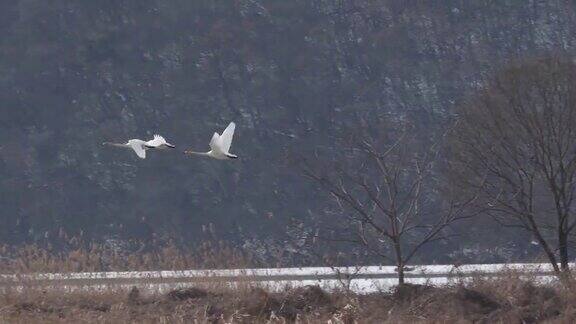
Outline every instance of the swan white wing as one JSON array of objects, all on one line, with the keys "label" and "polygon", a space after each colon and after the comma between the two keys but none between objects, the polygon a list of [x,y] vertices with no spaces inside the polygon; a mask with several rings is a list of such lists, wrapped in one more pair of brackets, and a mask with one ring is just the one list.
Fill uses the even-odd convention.
[{"label": "swan white wing", "polygon": [[144,159],[146,158],[146,150],[145,150],[143,145],[139,144],[132,144],[131,146],[134,151],[138,156],[139,158]]},{"label": "swan white wing", "polygon": [[220,139],[220,135],[219,134],[215,132],[213,135],[209,145],[212,151],[221,151]]},{"label": "swan white wing", "polygon": [[154,135],[154,137],[153,139],[146,142],[146,146],[154,147],[158,147],[164,144],[166,144],[166,140],[162,136],[158,135]]},{"label": "swan white wing", "polygon": [[235,123],[231,122],[223,132],[221,136],[220,137],[220,142],[221,148],[224,153],[228,153],[231,146],[232,141],[235,129]]}]

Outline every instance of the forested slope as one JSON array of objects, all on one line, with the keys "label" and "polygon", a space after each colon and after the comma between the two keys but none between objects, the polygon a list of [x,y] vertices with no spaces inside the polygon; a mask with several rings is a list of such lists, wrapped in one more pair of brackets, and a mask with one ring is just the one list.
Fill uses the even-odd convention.
[{"label": "forested slope", "polygon": [[[43,240],[57,235],[60,229],[98,239],[113,237],[149,239],[153,235],[194,242],[211,236],[257,247],[272,238],[282,238],[288,224],[307,222],[330,202],[288,164],[290,152],[321,147],[327,150],[338,150],[334,140],[343,130],[361,125],[363,120],[393,122],[410,118],[424,137],[443,125],[453,105],[482,85],[482,81],[509,62],[552,53],[575,53],[576,12],[572,1],[427,1],[323,1],[283,0],[191,1],[129,0],[123,1],[5,0],[0,6],[0,241],[12,243]],[[180,149],[205,149],[213,132],[222,130],[232,119],[239,125],[232,149],[241,159],[227,162],[189,158],[173,152],[152,152],[145,161],[126,151],[101,146],[101,142],[150,137],[159,132]],[[465,236],[450,249],[466,247],[471,241]],[[496,226],[483,220],[465,228]],[[426,260],[436,259],[432,252]]]}]

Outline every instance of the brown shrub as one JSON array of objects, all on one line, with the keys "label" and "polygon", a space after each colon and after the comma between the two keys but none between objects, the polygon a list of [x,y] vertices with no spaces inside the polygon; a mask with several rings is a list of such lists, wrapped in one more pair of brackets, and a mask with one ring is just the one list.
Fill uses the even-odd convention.
[{"label": "brown shrub", "polygon": [[203,289],[194,287],[190,288],[180,289],[178,289],[170,291],[167,295],[167,298],[173,301],[181,301],[189,299],[195,299],[207,297],[209,295],[207,291]]},{"label": "brown shrub", "polygon": [[419,285],[415,284],[405,283],[406,284],[399,285],[394,288],[392,295],[393,299],[398,302],[408,302],[412,301],[416,299],[424,294],[430,293],[436,289],[432,286],[426,285]]},{"label": "brown shrub", "polygon": [[260,288],[256,288],[246,295],[244,299],[241,303],[245,313],[256,318],[265,319],[269,318],[273,315],[284,317],[291,320],[295,319],[298,313],[297,309],[290,304],[284,302],[275,294],[270,293],[265,290]]},{"label": "brown shrub", "polygon": [[289,305],[294,308],[300,311],[308,312],[322,308],[328,307],[333,309],[333,305],[332,298],[324,291],[318,286],[309,285],[304,287],[296,288],[286,293],[284,303]]},{"label": "brown shrub", "polygon": [[135,304],[139,303],[141,300],[140,292],[138,288],[134,286],[133,286],[129,292],[127,296],[127,299],[128,303]]}]

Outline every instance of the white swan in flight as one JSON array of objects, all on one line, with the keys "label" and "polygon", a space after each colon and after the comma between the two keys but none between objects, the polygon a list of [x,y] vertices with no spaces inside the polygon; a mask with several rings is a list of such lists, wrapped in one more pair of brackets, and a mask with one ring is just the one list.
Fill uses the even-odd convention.
[{"label": "white swan in flight", "polygon": [[207,152],[196,152],[188,150],[183,153],[193,155],[198,155],[210,157],[216,159],[222,160],[235,159],[239,156],[229,153],[229,151],[232,141],[235,129],[235,123],[231,122],[223,132],[221,135],[214,133],[209,145],[211,150]]},{"label": "white swan in flight", "polygon": [[131,139],[125,144],[118,143],[104,142],[103,145],[109,145],[113,146],[126,148],[130,148],[142,159],[146,159],[146,151],[150,149],[156,149],[175,148],[175,146],[167,142],[162,136],[158,135],[154,135],[153,139],[148,141],[144,141],[139,139]]}]

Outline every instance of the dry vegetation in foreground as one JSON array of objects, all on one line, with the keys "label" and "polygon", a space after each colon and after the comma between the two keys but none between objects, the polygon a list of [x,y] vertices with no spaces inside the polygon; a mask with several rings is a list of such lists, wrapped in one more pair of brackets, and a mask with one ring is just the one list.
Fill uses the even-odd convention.
[{"label": "dry vegetation in foreground", "polygon": [[455,323],[533,323],[537,322],[556,323],[572,323],[576,321],[576,284],[566,284],[536,285],[532,279],[520,279],[517,274],[509,273],[498,279],[478,279],[442,288],[409,284],[396,288],[393,292],[364,295],[347,294],[340,292],[328,293],[315,286],[289,289],[279,293],[271,293],[259,288],[245,287],[233,290],[220,286],[174,290],[164,294],[144,294],[133,288],[130,292],[70,293],[66,294],[50,292],[37,293],[33,291],[18,293],[6,293],[0,297],[0,321],[12,323],[47,322],[69,323],[90,322],[175,323]]},{"label": "dry vegetation in foreground", "polygon": [[247,268],[259,265],[250,253],[221,242],[207,241],[190,248],[179,247],[169,241],[151,244],[147,247],[140,242],[132,242],[128,247],[116,248],[96,242],[84,242],[75,238],[63,241],[57,248],[49,244],[42,245],[32,244],[16,246],[0,245],[0,273],[4,274],[90,272],[109,271],[137,271],[207,269]]},{"label": "dry vegetation in foreground", "polygon": [[[492,323],[496,322],[527,323],[541,322],[558,323],[576,323],[576,281],[564,284],[536,285],[534,279],[520,279],[519,274],[510,272],[497,279],[484,279],[480,278],[446,287],[403,285],[391,292],[359,295],[342,292],[327,292],[315,286],[288,289],[274,293],[246,284],[234,289],[220,283],[210,283],[190,289],[174,290],[167,293],[130,291],[80,291],[65,293],[58,291],[42,291],[37,288],[26,288],[22,291],[5,291],[0,294],[0,322],[15,323],[45,322],[62,323],[96,322],[121,323],[351,323]],[[0,273],[15,273],[98,271],[220,268],[243,268],[258,265],[248,253],[219,243],[206,243],[192,249],[182,250],[171,244],[157,245],[153,248],[122,251],[98,244],[77,244],[73,242],[57,249],[33,245],[18,247],[0,247]]]}]

